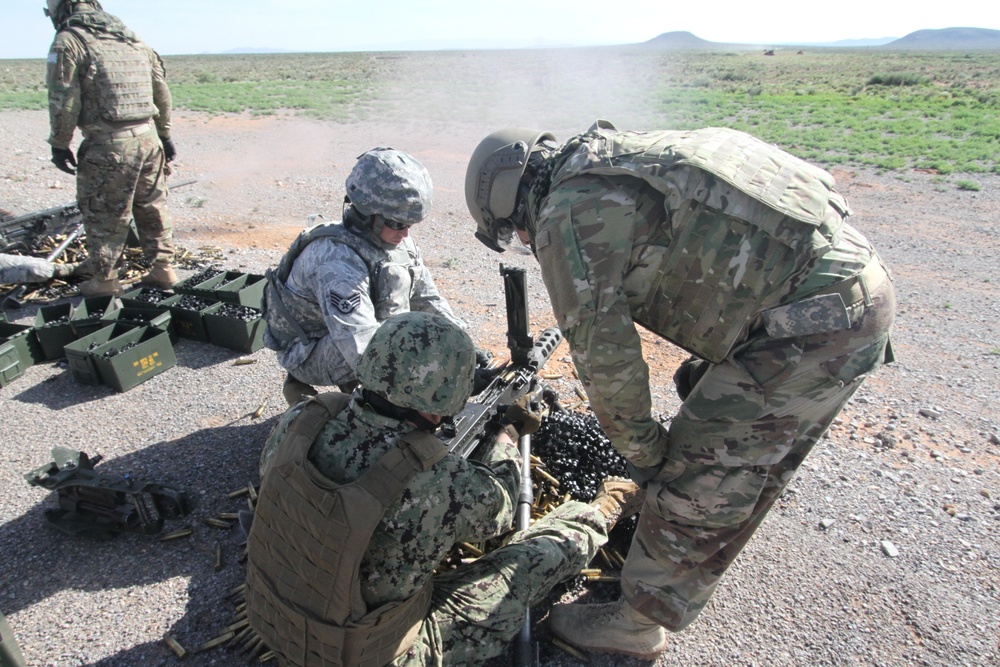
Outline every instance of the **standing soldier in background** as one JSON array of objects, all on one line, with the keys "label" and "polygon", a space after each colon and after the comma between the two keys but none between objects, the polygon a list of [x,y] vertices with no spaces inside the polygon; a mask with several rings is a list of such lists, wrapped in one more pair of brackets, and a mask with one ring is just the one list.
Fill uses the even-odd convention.
[{"label": "standing soldier in background", "polygon": [[[300,234],[275,269],[268,272],[265,309],[265,345],[277,352],[278,362],[288,373],[282,390],[289,405],[317,392],[314,386],[338,386],[348,393],[357,385],[356,369],[367,343],[381,322],[393,314],[416,311],[438,314],[464,329],[464,323],[454,315],[448,301],[439,294],[409,229],[426,218],[432,203],[432,178],[422,164],[407,153],[389,148],[375,148],[360,155],[347,179],[342,221],[314,225]],[[485,352],[480,352],[480,361],[487,361]]]},{"label": "standing soldier in background", "polygon": [[[742,132],[717,128],[688,131],[618,132],[609,122],[602,121],[559,147],[551,133],[517,128],[491,133],[473,152],[466,177],[466,197],[481,241],[496,252],[518,238],[536,253],[553,308],[596,416],[617,450],[628,459],[634,480],[646,485],[646,500],[623,572],[621,600],[613,603],[556,605],[549,620],[554,633],[579,647],[652,659],[666,648],[665,629],[681,631],[699,615],[721,579],[812,448],[868,374],[892,359],[888,335],[894,316],[894,291],[885,268],[864,236],[846,222],[850,211],[829,173]],[[652,418],[649,379],[636,323],[694,354],[678,370],[673,379],[683,403],[667,429]]]},{"label": "standing soldier in background", "polygon": [[[144,256],[153,264],[150,271],[139,280],[142,284],[168,289],[178,282],[172,266],[174,254],[173,231],[167,207],[167,177],[176,152],[170,137],[171,99],[161,58],[116,17],[104,12],[99,2],[75,0],[48,0],[46,11],[57,32],[48,56],[47,73],[51,133],[52,161],[60,170],[77,176],[77,196],[86,231],[87,260],[77,272],[92,276],[79,287],[84,296],[112,295],[122,291],[115,272],[134,218]],[[76,157],[70,147],[75,128],[79,127],[83,137]]]}]

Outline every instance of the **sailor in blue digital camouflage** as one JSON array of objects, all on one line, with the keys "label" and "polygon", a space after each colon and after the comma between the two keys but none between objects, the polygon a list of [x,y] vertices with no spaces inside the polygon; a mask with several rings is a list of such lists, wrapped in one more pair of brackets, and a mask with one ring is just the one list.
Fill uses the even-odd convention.
[{"label": "sailor in blue digital camouflage", "polygon": [[261,455],[261,486],[248,545],[247,601],[250,624],[286,666],[474,665],[501,653],[521,628],[528,608],[541,602],[555,585],[579,573],[607,540],[607,532],[622,515],[635,515],[641,503],[641,490],[631,481],[607,481],[592,504],[568,501],[502,546],[469,564],[434,573],[456,544],[480,542],[510,531],[520,486],[520,454],[514,442],[519,434],[510,426],[473,461],[449,453],[443,442],[433,435],[444,418],[460,412],[471,393],[476,363],[473,342],[464,331],[442,316],[412,312],[387,318],[370,340],[357,370],[362,386],[350,396],[336,392],[310,398],[291,407],[275,426]]},{"label": "sailor in blue digital camouflage", "polygon": [[[481,241],[498,252],[518,241],[530,244],[592,408],[616,449],[629,460],[634,479],[646,484],[646,500],[622,575],[622,599],[607,605],[557,605],[550,614],[553,633],[580,647],[652,659],[666,647],[666,630],[680,631],[693,621],[801,463],[867,375],[892,359],[889,335],[894,316],[894,292],[887,270],[865,237],[846,221],[851,212],[829,173],[746,134],[720,127],[688,131],[622,132],[600,120],[588,131],[559,146],[551,133],[519,128],[498,131],[482,141],[470,158],[465,194]],[[667,426],[652,419],[648,368],[643,359],[637,324],[692,353],[673,378],[683,405]]]},{"label": "sailor in blue digital camouflage", "polygon": [[381,322],[393,314],[414,311],[438,314],[465,328],[444,297],[439,294],[409,229],[426,218],[432,203],[432,182],[429,174],[420,162],[405,152],[386,148],[377,148],[360,155],[346,181],[346,193],[342,221],[314,225],[299,235],[276,268],[268,272],[265,305],[265,345],[276,352],[280,365],[288,372],[283,392],[289,404],[316,393],[315,386],[337,386],[349,392],[356,383],[356,369],[364,349]]},{"label": "sailor in blue digital camouflage", "polygon": [[[63,172],[76,175],[77,197],[86,230],[87,259],[77,272],[91,277],[79,286],[83,296],[97,296],[121,293],[116,266],[121,257],[134,219],[143,254],[152,266],[139,282],[168,290],[178,281],[172,266],[174,256],[173,229],[167,206],[169,163],[177,155],[171,137],[171,98],[161,58],[116,17],[103,11],[99,2],[76,0],[47,0],[46,12],[57,31],[47,60],[47,82],[50,118],[52,161]],[[77,126],[84,137],[75,156],[70,147]]]}]

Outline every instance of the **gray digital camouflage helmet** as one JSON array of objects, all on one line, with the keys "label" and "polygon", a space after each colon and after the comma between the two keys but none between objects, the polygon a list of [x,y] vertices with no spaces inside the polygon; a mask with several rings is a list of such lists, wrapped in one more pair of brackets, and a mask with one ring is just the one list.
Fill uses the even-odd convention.
[{"label": "gray digital camouflage helmet", "polygon": [[471,214],[477,223],[476,237],[494,251],[502,252],[515,232],[515,227],[511,219],[517,207],[520,182],[526,169],[531,152],[544,140],[555,142],[555,137],[552,133],[523,128],[509,128],[492,133],[482,140],[472,154],[467,170],[465,185],[466,201]]},{"label": "gray digital camouflage helmet", "polygon": [[451,416],[458,413],[465,405],[471,395],[476,364],[475,346],[469,335],[457,325],[442,316],[419,312],[409,312],[393,316],[385,320],[376,331],[366,347],[357,370],[357,376],[363,387],[382,395],[394,405],[436,415]]},{"label": "gray digital camouflage helmet", "polygon": [[376,148],[361,154],[346,181],[346,198],[364,216],[380,216],[385,219],[411,225],[421,222],[427,215],[431,206],[433,189],[430,175],[424,166],[408,153],[388,148]]}]

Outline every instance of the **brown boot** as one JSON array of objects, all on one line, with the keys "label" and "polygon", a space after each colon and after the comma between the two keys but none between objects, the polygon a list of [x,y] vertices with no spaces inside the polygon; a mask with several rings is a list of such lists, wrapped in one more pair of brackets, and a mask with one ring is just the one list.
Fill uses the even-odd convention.
[{"label": "brown boot", "polygon": [[317,390],[312,386],[296,379],[290,373],[286,375],[282,390],[284,397],[289,406],[294,405],[308,397],[317,395]]},{"label": "brown boot", "polygon": [[80,284],[78,288],[82,296],[87,297],[110,296],[119,296],[123,292],[122,287],[117,278],[112,278],[105,281],[95,277]]},{"label": "brown boot", "polygon": [[169,263],[155,262],[152,266],[149,272],[142,276],[139,281],[140,285],[155,287],[164,290],[170,290],[179,281],[172,267]]},{"label": "brown boot", "polygon": [[609,477],[602,482],[594,499],[589,505],[597,508],[607,520],[606,526],[609,531],[622,519],[630,518],[640,511],[645,499],[645,491],[634,482],[628,479],[616,477]]},{"label": "brown boot", "polygon": [[638,612],[622,599],[618,601],[604,604],[557,604],[551,610],[548,622],[553,633],[561,639],[576,647],[598,653],[617,653],[645,660],[653,660],[667,647],[666,633],[663,627]]}]

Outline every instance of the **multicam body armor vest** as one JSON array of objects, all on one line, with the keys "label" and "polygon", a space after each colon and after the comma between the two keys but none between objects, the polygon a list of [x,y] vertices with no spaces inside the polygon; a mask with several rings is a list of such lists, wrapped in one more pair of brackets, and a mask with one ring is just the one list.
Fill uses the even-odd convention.
[{"label": "multicam body armor vest", "polygon": [[381,667],[408,650],[430,606],[431,587],[430,579],[415,596],[368,610],[361,597],[359,567],[372,536],[385,512],[416,472],[428,469],[447,454],[447,449],[434,435],[412,431],[355,481],[340,485],[323,476],[308,459],[309,449],[329,419],[347,407],[349,396],[333,392],[310,399],[290,427],[265,471],[248,544],[247,583],[247,608],[250,625],[282,659],[282,664],[298,667]]},{"label": "multicam body armor vest", "polygon": [[689,351],[716,364],[724,359],[762,311],[781,304],[788,291],[788,280],[830,249],[849,211],[845,199],[835,191],[831,174],[744,133],[732,130],[712,128],[692,131],[618,132],[609,124],[600,120],[556,169],[548,192],[567,180],[584,175],[638,177],[664,195],[668,227],[637,249],[624,285],[634,320]]},{"label": "multicam body armor vest", "polygon": [[386,250],[340,222],[315,225],[299,235],[274,270],[269,270],[266,294],[267,324],[271,335],[283,349],[296,340],[320,339],[328,333],[327,326],[315,303],[310,302],[288,290],[286,283],[296,259],[310,243],[322,238],[329,238],[352,249],[365,264],[369,273],[369,292],[374,307],[376,319],[380,322],[392,315],[409,310],[409,297],[413,280],[411,271],[418,263],[417,250],[411,239],[407,238],[394,249]]},{"label": "multicam body armor vest", "polygon": [[148,120],[157,113],[153,98],[152,83],[152,67],[141,45],[135,45],[113,38],[103,39],[82,28],[71,27],[66,29],[81,40],[86,47],[91,63],[91,76],[83,77],[83,90],[84,106],[80,126],[92,125],[97,119],[112,122]]}]

